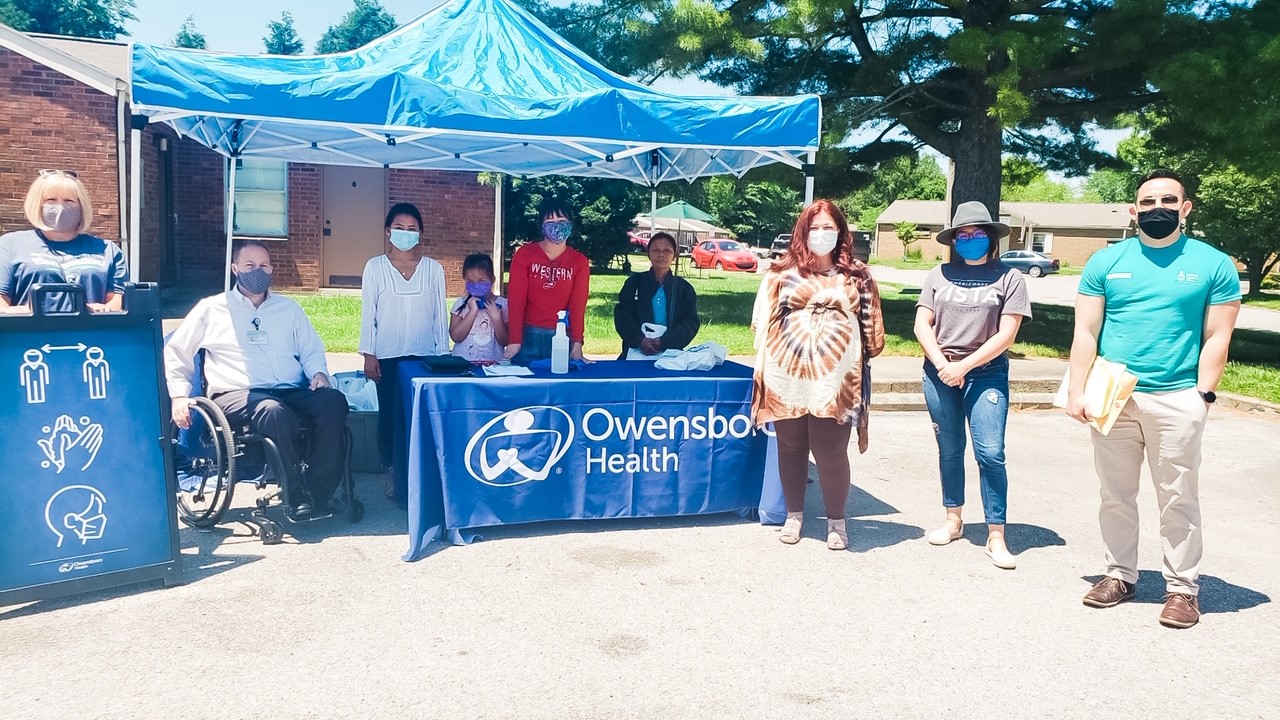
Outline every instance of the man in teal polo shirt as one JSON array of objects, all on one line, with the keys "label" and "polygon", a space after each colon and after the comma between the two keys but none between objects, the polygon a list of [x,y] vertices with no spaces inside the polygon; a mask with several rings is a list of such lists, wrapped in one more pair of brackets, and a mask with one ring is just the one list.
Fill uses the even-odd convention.
[{"label": "man in teal polo shirt", "polygon": [[1131,214],[1137,221],[1139,234],[1096,253],[1088,260],[1079,284],[1066,413],[1083,423],[1089,419],[1083,395],[1084,380],[1095,357],[1125,364],[1138,379],[1137,388],[1107,436],[1092,430],[1096,471],[1100,481],[1100,527],[1106,551],[1106,576],[1085,595],[1083,602],[1091,607],[1109,608],[1133,597],[1137,580],[1139,475],[1146,454],[1159,505],[1166,600],[1158,621],[1167,627],[1188,628],[1199,622],[1198,579],[1203,546],[1197,483],[1204,423],[1225,365],[1241,297],[1237,268],[1227,255],[1181,232],[1192,206],[1180,177],[1168,170],[1154,170],[1141,180]]}]

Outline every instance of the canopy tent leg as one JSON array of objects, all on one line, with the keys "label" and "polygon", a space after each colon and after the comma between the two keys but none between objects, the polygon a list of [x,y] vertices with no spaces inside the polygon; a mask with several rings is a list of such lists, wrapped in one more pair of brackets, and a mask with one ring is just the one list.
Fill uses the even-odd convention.
[{"label": "canopy tent leg", "polygon": [[803,169],[805,176],[805,195],[804,206],[806,207],[813,203],[816,166],[816,152],[809,150]]},{"label": "canopy tent leg", "polygon": [[493,249],[495,284],[494,293],[502,294],[503,281],[504,253],[503,237],[504,231],[503,223],[504,215],[503,209],[506,174],[499,174],[495,186],[495,207]]},{"label": "canopy tent leg", "polygon": [[130,202],[128,250],[128,273],[130,282],[138,282],[140,277],[141,248],[140,243],[140,223],[141,194],[143,170],[141,162],[142,131],[135,126],[131,131],[130,166],[132,171],[130,178]]},{"label": "canopy tent leg", "polygon": [[230,291],[233,286],[231,269],[233,241],[237,160],[234,156],[229,158],[228,189],[226,200],[226,215],[225,280],[226,290]]},{"label": "canopy tent leg", "polygon": [[657,209],[658,195],[656,185],[651,185],[651,200],[650,223],[650,238],[656,230],[656,218],[655,214]]}]

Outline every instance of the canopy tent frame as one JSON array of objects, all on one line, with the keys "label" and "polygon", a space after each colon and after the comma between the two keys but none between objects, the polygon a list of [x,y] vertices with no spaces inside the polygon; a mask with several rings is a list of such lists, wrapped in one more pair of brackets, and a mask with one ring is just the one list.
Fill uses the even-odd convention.
[{"label": "canopy tent frame", "polygon": [[[133,43],[130,55],[135,150],[147,121],[162,123],[227,158],[226,225],[228,271],[235,233],[236,159],[255,157],[310,164],[501,173],[523,178],[562,175],[623,179],[649,186],[653,208],[659,183],[724,174],[741,177],[754,168],[779,162],[804,171],[806,204],[813,198],[812,166],[821,124],[821,102],[813,95],[790,98],[728,97],[684,97],[659,92],[614,74],[593,61],[510,0],[446,0],[416,20],[357,50],[332,56],[238,56]],[[475,58],[457,54],[459,47],[481,47]],[[132,193],[133,218],[139,217],[141,193]],[[134,162],[134,183],[140,185],[141,165]],[[519,95],[532,86],[543,93]]]}]

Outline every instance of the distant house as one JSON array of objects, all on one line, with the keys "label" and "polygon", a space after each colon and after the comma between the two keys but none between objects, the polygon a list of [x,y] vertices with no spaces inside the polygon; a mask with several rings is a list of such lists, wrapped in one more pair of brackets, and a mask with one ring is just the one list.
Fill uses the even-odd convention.
[{"label": "distant house", "polygon": [[[1011,233],[1002,244],[1002,250],[1032,249],[1058,259],[1066,264],[1079,267],[1096,251],[1133,234],[1128,204],[1079,203],[1001,202],[999,220],[1011,226]],[[871,257],[903,258],[903,246],[896,233],[896,225],[903,222],[915,223],[920,241],[916,244],[926,259],[947,259],[948,250],[935,242],[936,235],[949,223],[949,210],[945,201],[897,200],[878,216]]]},{"label": "distant house", "polygon": [[[495,190],[478,182],[476,173],[313,165],[258,158],[239,159],[234,237],[264,240],[272,249],[277,287],[302,290],[358,286],[366,259],[384,252],[383,218],[391,203],[412,202],[423,212],[426,251],[444,266],[450,294],[462,294],[461,261],[469,252],[494,252]],[[87,187],[96,210],[91,232],[129,246],[130,127],[129,46],[120,42],[26,34],[0,24],[0,233],[30,227],[22,212],[22,197],[41,168],[74,169]],[[148,124],[141,137],[142,180],[138,279],[168,286],[219,288],[224,283],[227,159],[161,124]]]}]

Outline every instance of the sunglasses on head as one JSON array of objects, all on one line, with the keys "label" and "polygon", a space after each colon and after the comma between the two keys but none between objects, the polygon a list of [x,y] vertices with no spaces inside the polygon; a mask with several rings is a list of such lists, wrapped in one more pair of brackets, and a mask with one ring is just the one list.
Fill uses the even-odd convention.
[{"label": "sunglasses on head", "polygon": [[78,179],[78,175],[74,170],[52,169],[42,169],[38,171],[39,177],[43,177],[59,175],[67,176],[73,178]]}]

